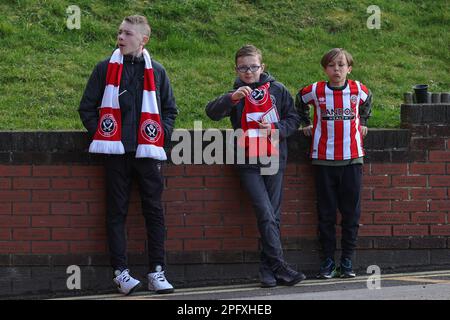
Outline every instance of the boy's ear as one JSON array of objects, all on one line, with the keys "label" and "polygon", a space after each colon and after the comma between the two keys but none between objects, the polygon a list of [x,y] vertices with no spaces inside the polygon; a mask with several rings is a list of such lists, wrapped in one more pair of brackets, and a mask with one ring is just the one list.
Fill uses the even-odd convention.
[{"label": "boy's ear", "polygon": [[348,71],[348,73],[349,75],[352,70],[352,66],[349,66]]},{"label": "boy's ear", "polygon": [[261,65],[261,71],[262,73],[265,69],[265,65],[263,62]]},{"label": "boy's ear", "polygon": [[142,45],[144,46],[148,43],[149,39],[150,38],[146,35],[143,35],[142,41]]}]

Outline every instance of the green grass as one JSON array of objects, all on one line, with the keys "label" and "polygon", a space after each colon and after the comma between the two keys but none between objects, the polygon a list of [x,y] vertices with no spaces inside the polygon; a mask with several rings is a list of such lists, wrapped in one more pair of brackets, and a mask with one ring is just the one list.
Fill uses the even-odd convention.
[{"label": "green grass", "polygon": [[[351,78],[363,81],[372,91],[374,96],[373,115],[369,123],[370,127],[398,127],[403,93],[410,91],[414,84],[427,83],[434,92],[449,91],[449,1],[436,0],[418,1],[406,0],[402,1],[380,0],[375,2],[381,8],[381,30],[371,30],[366,27],[367,9],[374,2],[357,0],[275,1],[264,0],[242,1],[183,0],[175,1],[123,1],[3,0],[0,5],[0,109],[2,113],[0,124],[1,130],[41,129],[82,129],[77,108],[87,80],[95,64],[109,55],[114,48],[116,30],[124,16],[138,13],[148,17],[153,31],[148,47],[153,57],[166,67],[173,86],[180,111],[176,126],[180,128],[192,128],[194,120],[203,120],[203,127],[229,127],[228,121],[214,122],[205,117],[204,108],[208,101],[230,89],[234,80],[234,53],[242,44],[251,43],[261,48],[269,72],[288,87],[293,96],[300,86],[325,78],[319,62],[323,53],[333,47],[344,47],[353,54],[355,61]],[[74,3],[81,8],[81,30],[66,29],[66,8]]]}]

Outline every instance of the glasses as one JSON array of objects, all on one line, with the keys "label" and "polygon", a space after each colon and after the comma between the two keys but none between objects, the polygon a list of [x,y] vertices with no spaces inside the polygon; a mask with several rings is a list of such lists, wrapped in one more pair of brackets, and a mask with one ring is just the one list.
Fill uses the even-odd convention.
[{"label": "glasses", "polygon": [[251,71],[253,73],[258,71],[261,67],[261,65],[253,65],[249,66],[238,66],[237,65],[236,70],[241,73],[245,73],[249,71]]}]

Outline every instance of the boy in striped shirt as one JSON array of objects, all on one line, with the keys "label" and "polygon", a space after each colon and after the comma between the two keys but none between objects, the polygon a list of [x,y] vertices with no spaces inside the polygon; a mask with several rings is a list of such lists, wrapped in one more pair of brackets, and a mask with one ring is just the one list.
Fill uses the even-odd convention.
[{"label": "boy in striped shirt", "polygon": [[[353,60],[352,55],[342,48],[334,48],[325,54],[320,61],[329,80],[316,82],[301,89],[296,96],[296,107],[301,119],[302,130],[305,136],[312,137],[310,154],[316,173],[317,208],[319,217],[319,238],[323,251],[323,258],[318,277],[328,279],[339,275],[343,277],[356,277],[352,267],[352,257],[356,243],[360,214],[360,202],[363,156],[364,156],[363,139],[367,133],[367,121],[370,116],[371,108],[371,93],[364,85],[357,81],[346,79],[352,70]],[[336,208],[340,211],[342,218],[341,258],[340,267],[336,268],[334,257],[336,246]],[[311,124],[309,113],[309,105],[313,106],[314,110],[313,123]]]}]

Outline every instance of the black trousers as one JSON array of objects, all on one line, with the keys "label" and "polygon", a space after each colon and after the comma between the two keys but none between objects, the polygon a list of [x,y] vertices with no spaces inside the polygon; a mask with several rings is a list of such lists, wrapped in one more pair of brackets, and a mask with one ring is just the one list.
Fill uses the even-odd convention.
[{"label": "black trousers", "polygon": [[127,254],[126,250],[127,246],[126,231],[125,227],[133,178],[136,178],[139,186],[143,216],[144,216],[148,243],[148,255],[150,270],[154,270],[157,265],[161,265],[164,269],[164,263],[165,251],[164,247],[165,235],[165,229],[163,208],[161,202],[161,198],[164,185],[161,170],[161,162],[159,161],[147,158],[135,158],[135,153],[127,153],[123,155],[109,155],[105,157],[105,177],[107,197],[107,209],[106,222],[108,242],[110,253],[111,264],[114,270],[123,270],[128,268],[127,261]]},{"label": "black trousers", "polygon": [[355,165],[337,166],[330,166],[316,165],[316,184],[317,206],[319,221],[319,238],[323,251],[324,257],[329,257],[334,259],[334,255],[336,248],[336,212],[338,208],[342,217],[342,230],[341,245],[342,251],[341,256],[351,258],[355,249],[361,211],[360,204],[362,173],[362,164],[353,164]]},{"label": "black trousers", "polygon": [[[284,263],[282,245],[280,231],[280,225],[283,179],[284,170],[280,170],[274,175],[261,175],[259,168],[239,168],[239,172],[242,183],[250,198],[256,215],[262,248],[260,257],[261,261],[261,267],[266,267],[272,271],[276,269]],[[274,279],[262,279],[260,280],[269,282]]]}]

